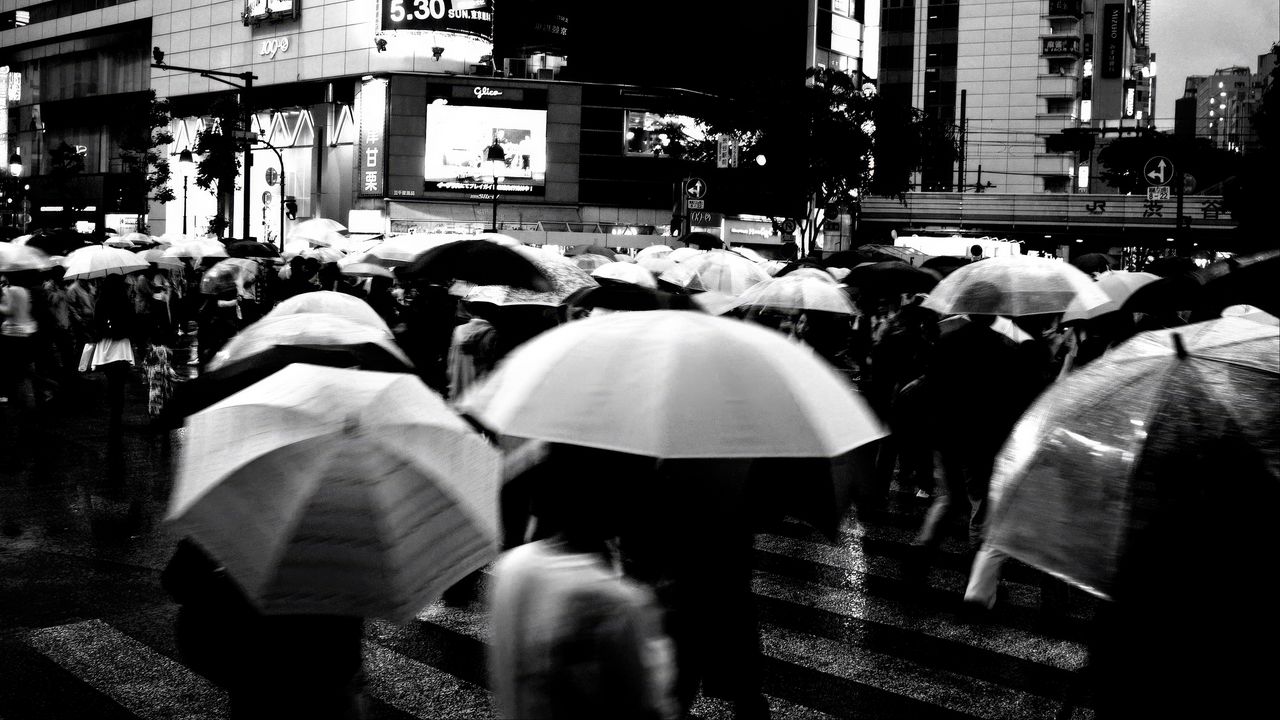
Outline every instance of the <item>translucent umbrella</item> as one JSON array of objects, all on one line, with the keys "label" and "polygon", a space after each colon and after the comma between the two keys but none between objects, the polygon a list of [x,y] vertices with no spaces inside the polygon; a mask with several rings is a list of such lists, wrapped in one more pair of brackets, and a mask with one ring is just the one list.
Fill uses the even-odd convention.
[{"label": "translucent umbrella", "polygon": [[658,277],[658,281],[680,291],[687,292],[702,292],[708,289],[703,283],[700,274],[690,266],[680,263],[672,263],[672,266],[663,271]]},{"label": "translucent umbrella", "polygon": [[697,248],[689,247],[682,247],[672,250],[666,257],[676,262],[683,262],[691,258],[702,255],[705,251]]},{"label": "translucent umbrella", "polygon": [[836,286],[838,282],[828,271],[812,267],[799,267],[783,275],[777,276],[772,276],[777,279],[794,278],[806,278]]},{"label": "translucent umbrella", "polygon": [[661,310],[592,317],[557,327],[518,347],[489,377],[462,397],[458,405],[495,431],[511,436],[577,445],[660,458],[836,457],[885,434],[869,407],[829,365],[810,350],[773,331],[742,322],[692,312]]},{"label": "translucent umbrella", "polygon": [[604,256],[591,253],[585,253],[573,257],[574,264],[590,274],[600,267],[610,264],[613,261]]},{"label": "translucent umbrella", "polygon": [[378,263],[388,267],[404,267],[412,264],[418,256],[430,249],[458,240],[456,236],[417,234],[419,235],[404,235],[393,237],[368,250],[368,254],[376,259]]},{"label": "translucent umbrella", "polygon": [[47,269],[53,266],[53,262],[46,254],[35,248],[11,243],[0,242],[0,272],[38,271]]},{"label": "translucent umbrella", "polygon": [[558,306],[575,291],[587,287],[597,287],[599,283],[589,275],[574,264],[572,259],[529,247],[522,247],[514,249],[531,261],[544,278],[550,282],[552,287],[551,291],[536,291],[504,285],[493,285],[477,286],[468,297],[469,301],[473,296],[480,302],[486,302],[502,307],[525,305]]},{"label": "translucent umbrella", "polygon": [[412,366],[411,362],[385,329],[368,324],[360,323],[343,316],[327,313],[307,312],[284,315],[269,314],[238,333],[209,361],[209,370],[216,370],[228,364],[280,346],[347,346],[367,344],[378,345],[407,366]]},{"label": "translucent umbrella", "polygon": [[199,262],[206,258],[228,258],[229,254],[225,246],[220,241],[206,238],[198,238],[176,242],[164,250],[166,256],[187,259],[193,259]]},{"label": "translucent umbrella", "polygon": [[354,296],[334,291],[313,291],[299,294],[280,302],[264,317],[278,317],[306,313],[317,313],[339,316],[353,322],[383,331],[389,338],[393,335],[386,323],[368,303]]},{"label": "translucent umbrella", "polygon": [[738,298],[738,307],[758,308],[786,312],[802,312],[808,310],[850,315],[855,314],[855,308],[846,293],[832,281],[826,281],[807,276],[797,277],[789,275],[784,277],[768,279],[750,288]]},{"label": "translucent umbrella", "polygon": [[660,257],[640,258],[637,262],[638,265],[651,272],[655,277],[659,276],[667,270],[679,264],[665,256],[670,254],[667,253]]},{"label": "translucent umbrella", "polygon": [[86,278],[96,278],[114,274],[124,274],[149,269],[150,263],[137,254],[123,249],[98,246],[91,246],[78,249],[66,256],[62,262],[66,270],[64,279]]},{"label": "translucent umbrella", "polygon": [[1085,312],[1108,302],[1108,297],[1087,274],[1067,263],[1050,259],[1025,256],[1003,256],[979,261],[959,268],[938,283],[925,302],[925,306],[943,314],[1002,315],[1012,317],[1041,314],[1063,313],[1074,306]]},{"label": "translucent umbrella", "polygon": [[340,262],[339,266],[343,274],[356,277],[380,277],[390,279],[394,278],[393,272],[379,265],[367,262],[361,263],[351,263],[344,265]]},{"label": "translucent umbrella", "polygon": [[314,246],[327,247],[337,245],[345,246],[347,239],[345,233],[346,227],[335,221],[324,218],[312,218],[297,224],[290,230],[287,240],[304,240]]},{"label": "translucent umbrella", "polygon": [[1280,478],[1280,330],[1242,318],[1224,318],[1170,330],[1142,333],[1049,387],[1021,419],[998,457],[991,485],[986,541],[996,549],[1064,579],[1100,597],[1111,597],[1125,552],[1144,543],[1143,533],[1163,520],[1159,514],[1189,503],[1200,503],[1198,492],[1221,493],[1225,488],[1203,488],[1214,476],[1183,477],[1186,468],[1195,468],[1205,458],[1230,447],[1230,455],[1261,472],[1272,487]]},{"label": "translucent umbrella", "polygon": [[770,260],[760,264],[767,274],[771,276],[775,276],[786,267],[787,263],[785,261],[777,260]]},{"label": "translucent umbrella", "polygon": [[758,264],[767,261],[767,259],[756,251],[750,248],[742,246],[731,247],[730,250]]},{"label": "translucent umbrella", "polygon": [[618,262],[614,262],[597,268],[591,275],[598,281],[625,283],[657,290],[657,280],[648,270],[638,265]]},{"label": "translucent umbrella", "polygon": [[731,295],[739,295],[753,285],[770,278],[758,265],[737,254],[723,250],[709,250],[704,253],[680,262],[699,273],[702,283],[707,290],[720,292]]},{"label": "translucent umbrella", "polygon": [[235,289],[240,297],[253,297],[252,293],[248,288],[256,282],[260,268],[255,261],[242,258],[232,258],[221,261],[204,272],[200,284],[200,291],[205,294],[215,295],[228,290]]},{"label": "translucent umbrella", "polygon": [[321,614],[384,618],[406,623],[454,582],[489,563],[497,554],[500,453],[413,375],[295,364],[191,416],[167,518],[177,532],[192,537],[214,557],[258,609],[267,614]]},{"label": "translucent umbrella", "polygon": [[1113,271],[1100,274],[1096,280],[1097,286],[1107,294],[1108,301],[1087,310],[1083,309],[1083,302],[1074,302],[1063,315],[1063,322],[1097,317],[1108,312],[1118,311],[1137,290],[1146,285],[1161,280],[1159,276],[1147,272]]},{"label": "translucent umbrella", "polygon": [[316,246],[303,251],[300,255],[305,258],[315,259],[322,263],[336,263],[346,256],[343,252],[333,247],[325,246]]},{"label": "translucent umbrella", "polygon": [[636,257],[637,263],[648,259],[654,259],[666,257],[673,252],[673,248],[663,244],[655,244],[643,248],[637,252]]}]

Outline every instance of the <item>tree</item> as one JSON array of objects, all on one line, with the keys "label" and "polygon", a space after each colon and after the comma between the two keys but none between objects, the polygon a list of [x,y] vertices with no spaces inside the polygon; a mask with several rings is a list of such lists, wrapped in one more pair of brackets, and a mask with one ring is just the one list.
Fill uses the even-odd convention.
[{"label": "tree", "polygon": [[1215,147],[1208,138],[1197,138],[1188,145],[1181,144],[1171,135],[1163,133],[1150,133],[1142,136],[1118,138],[1104,145],[1098,154],[1099,176],[1106,184],[1123,194],[1144,194],[1149,183],[1144,174],[1146,164],[1154,157],[1161,156],[1170,158],[1179,170],[1195,179],[1195,188],[1201,190],[1217,186],[1237,173],[1241,157],[1236,153]]},{"label": "tree", "polygon": [[[1261,98],[1252,118],[1252,126],[1258,136],[1260,149],[1242,156],[1238,174],[1223,184],[1224,205],[1238,224],[1240,236],[1235,248],[1243,252],[1253,252],[1280,247],[1280,241],[1276,240],[1275,228],[1280,225],[1280,205],[1275,198],[1275,169],[1280,161],[1280,67],[1275,67],[1269,75]],[[1271,47],[1272,54],[1280,53],[1280,42]]]},{"label": "tree", "polygon": [[[150,199],[163,204],[175,199],[175,195],[169,184],[171,173],[167,154],[157,148],[166,148],[174,139],[168,128],[171,121],[168,100],[157,99],[155,90],[149,90],[146,99],[137,112],[144,118],[142,123],[130,123],[119,143],[121,157],[126,174],[130,179],[130,187],[138,188],[142,195],[140,206],[145,207],[145,199]],[[140,210],[138,228],[144,228],[142,213]]]},{"label": "tree", "polygon": [[240,125],[242,115],[241,106],[234,96],[224,95],[214,100],[209,107],[204,126],[197,135],[194,153],[201,156],[196,168],[195,181],[197,186],[202,189],[215,192],[217,200],[216,213],[209,223],[208,232],[221,237],[230,225],[228,210],[232,207],[236,178],[240,175],[241,163],[238,155],[239,145],[232,132]]}]

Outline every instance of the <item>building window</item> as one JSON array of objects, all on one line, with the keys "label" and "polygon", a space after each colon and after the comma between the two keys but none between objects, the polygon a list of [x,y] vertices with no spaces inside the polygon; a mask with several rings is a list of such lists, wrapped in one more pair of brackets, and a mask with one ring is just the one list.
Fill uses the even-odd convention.
[{"label": "building window", "polygon": [[1073,115],[1075,102],[1074,98],[1046,98],[1046,113],[1052,115]]},{"label": "building window", "polygon": [[1043,179],[1044,191],[1048,193],[1068,193],[1070,177],[1066,176],[1048,176]]}]

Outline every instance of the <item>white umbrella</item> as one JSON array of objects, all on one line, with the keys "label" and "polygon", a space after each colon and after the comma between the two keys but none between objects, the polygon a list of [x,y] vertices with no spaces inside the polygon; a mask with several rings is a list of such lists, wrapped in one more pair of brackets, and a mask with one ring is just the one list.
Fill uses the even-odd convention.
[{"label": "white umbrella", "polygon": [[646,247],[638,251],[635,257],[636,261],[639,262],[649,259],[654,259],[663,258],[671,254],[674,248],[661,244],[654,244]]},{"label": "white umbrella", "polygon": [[770,260],[760,264],[762,269],[770,276],[774,276],[788,265],[785,261],[775,260]]},{"label": "white umbrella", "polygon": [[302,293],[281,301],[263,319],[305,313],[319,313],[339,316],[354,322],[381,330],[390,338],[392,334],[385,322],[369,304],[357,297],[343,293],[323,290]]},{"label": "white umbrella", "polygon": [[337,614],[407,622],[451,584],[497,557],[500,454],[413,375],[295,364],[191,416],[167,518],[176,529],[208,550],[260,611],[270,614]]},{"label": "white umbrella", "polygon": [[287,240],[304,240],[314,246],[327,247],[337,245],[345,246],[347,244],[346,227],[336,221],[324,218],[312,218],[299,223],[292,228],[287,236]]},{"label": "white umbrella", "polygon": [[661,276],[666,270],[679,265],[674,261],[669,259],[667,256],[658,257],[642,258],[637,261],[637,264],[649,271],[656,277]]},{"label": "white umbrella", "polygon": [[830,279],[822,280],[808,275],[796,277],[790,274],[782,277],[771,278],[755,285],[739,296],[737,305],[741,307],[764,308],[786,312],[819,311],[850,315],[856,312],[853,304],[844,291]]},{"label": "white umbrella", "polygon": [[196,238],[181,241],[177,241],[164,250],[165,256],[196,260],[198,262],[206,258],[225,258],[229,257],[228,253],[224,244],[218,240],[207,238]]},{"label": "white umbrella", "polygon": [[421,254],[432,248],[459,240],[458,236],[414,234],[393,237],[368,250],[367,254],[386,267],[398,267],[410,265]]},{"label": "white umbrella", "polygon": [[1068,263],[1056,260],[1019,255],[989,258],[960,267],[938,283],[925,301],[924,306],[943,314],[977,314],[1015,317],[1040,314],[1062,313],[1073,307],[1085,313],[1107,302],[1109,298],[1088,275]]},{"label": "white umbrella", "polygon": [[64,279],[87,278],[97,278],[113,274],[126,274],[150,268],[149,262],[137,254],[124,249],[99,246],[90,246],[74,250],[61,261],[66,269]]},{"label": "white umbrella", "polygon": [[37,248],[11,243],[0,242],[0,272],[13,272],[48,269],[54,265],[53,261],[44,253]]},{"label": "white umbrella", "polygon": [[27,235],[22,235],[15,238],[10,242],[14,245],[24,246],[35,236],[30,234],[25,234]]},{"label": "white umbrella", "polygon": [[761,263],[766,262],[768,259],[761,255],[756,251],[750,248],[742,246],[737,246],[729,248],[731,251],[741,255],[749,260],[758,264]]},{"label": "white umbrella", "polygon": [[378,346],[410,368],[411,362],[385,329],[385,321],[380,328],[370,324],[361,323],[339,315],[315,312],[304,312],[295,314],[279,315],[270,314],[237,333],[209,362],[208,369],[213,370],[279,346],[320,346],[373,344]]},{"label": "white umbrella", "polygon": [[389,270],[379,265],[367,262],[351,263],[344,265],[339,261],[339,266],[343,274],[358,277],[381,277],[389,279],[394,279],[393,273]]},{"label": "white umbrella", "polygon": [[303,251],[300,255],[305,258],[315,259],[322,263],[335,263],[346,257],[343,252],[333,247],[325,246],[316,246]]},{"label": "white umbrella", "polygon": [[838,285],[838,281],[832,274],[825,270],[811,267],[801,267],[795,269],[780,277],[774,276],[775,279],[798,278],[808,278],[831,285]]},{"label": "white umbrella", "polygon": [[462,396],[458,406],[494,430],[506,435],[664,458],[836,457],[886,434],[867,405],[840,375],[810,349],[773,331],[743,322],[683,311],[653,311],[595,316],[551,329],[516,349],[487,379]]},{"label": "white umbrella", "polygon": [[738,295],[757,283],[767,280],[770,276],[756,264],[745,258],[730,251],[714,249],[680,262],[691,269],[697,271],[706,289],[733,295]]},{"label": "white umbrella", "polygon": [[1100,274],[1095,281],[1098,287],[1106,293],[1108,301],[1087,310],[1083,308],[1083,300],[1077,298],[1063,315],[1063,322],[1097,317],[1103,314],[1119,310],[1133,293],[1145,285],[1160,279],[1157,275],[1145,272],[1113,271]]},{"label": "white umbrella", "polygon": [[526,305],[558,306],[573,292],[582,288],[599,286],[598,282],[575,264],[574,259],[528,246],[523,246],[512,249],[528,258],[552,284],[552,291],[536,291],[501,285],[478,286],[468,294],[467,299],[494,304],[502,307]]},{"label": "white umbrella", "polygon": [[281,255],[286,261],[291,259],[296,256],[301,255],[310,249],[311,245],[306,241],[302,239],[292,239],[286,241]]},{"label": "white umbrella", "polygon": [[658,280],[681,290],[692,292],[702,292],[708,289],[704,284],[699,273],[691,267],[685,264],[673,262],[671,267],[667,268],[658,275]]},{"label": "white umbrella", "polygon": [[596,279],[636,285],[652,289],[657,289],[657,280],[650,271],[638,265],[621,262],[613,262],[601,266],[595,269],[591,274]]},{"label": "white umbrella", "polygon": [[691,247],[683,247],[674,249],[665,256],[676,262],[683,262],[691,258],[702,255],[705,251]]}]

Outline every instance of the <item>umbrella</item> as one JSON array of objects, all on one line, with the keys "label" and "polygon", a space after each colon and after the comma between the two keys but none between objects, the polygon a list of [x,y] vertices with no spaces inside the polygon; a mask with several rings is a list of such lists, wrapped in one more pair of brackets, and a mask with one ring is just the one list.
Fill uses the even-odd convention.
[{"label": "umbrella", "polygon": [[760,263],[760,267],[770,276],[775,277],[785,268],[787,264],[785,261],[777,260],[771,260]]},{"label": "umbrella", "polygon": [[788,312],[819,311],[850,315],[855,314],[855,308],[845,292],[829,278],[825,280],[809,277],[790,276],[771,278],[753,286],[739,296],[737,306]]},{"label": "umbrella", "polygon": [[379,263],[387,267],[405,267],[411,265],[417,257],[428,250],[457,240],[457,236],[439,235],[412,234],[398,236],[388,239],[368,250],[367,253]]},{"label": "umbrella", "polygon": [[642,311],[668,309],[677,310],[699,310],[688,295],[676,294],[632,284],[609,284],[577,290],[564,301],[566,306],[591,310],[598,309],[617,311]]},{"label": "umbrella", "polygon": [[166,256],[164,250],[159,248],[154,248],[140,253],[143,258],[151,264],[164,269],[183,269],[185,266],[181,258]]},{"label": "umbrella", "polygon": [[254,297],[247,287],[255,282],[260,269],[256,262],[242,258],[230,258],[219,262],[204,272],[200,284],[200,292],[205,294],[216,295],[228,290],[236,290],[239,296],[243,298]]},{"label": "umbrella", "polygon": [[647,259],[653,259],[662,258],[670,254],[674,249],[664,244],[654,244],[641,249],[637,252],[636,257],[637,262],[641,262]]},{"label": "umbrella", "polygon": [[847,279],[851,272],[850,268],[830,267],[826,271],[839,283]]},{"label": "umbrella", "polygon": [[63,278],[67,280],[78,278],[97,278],[113,274],[124,274],[149,269],[150,263],[137,254],[123,249],[98,246],[89,246],[74,251],[65,257],[62,262],[66,270]]},{"label": "umbrella", "polygon": [[567,256],[573,257],[585,254],[592,254],[604,257],[611,261],[616,259],[617,253],[609,248],[587,244],[582,244],[571,247],[563,253]]},{"label": "umbrella", "polygon": [[176,242],[164,250],[166,256],[188,259],[193,259],[199,262],[206,258],[226,258],[230,256],[226,248],[220,241],[207,238],[198,238]]},{"label": "umbrella", "polygon": [[339,266],[343,274],[351,276],[362,277],[381,277],[389,279],[394,279],[393,273],[389,270],[377,264],[365,262],[363,263],[351,263],[344,265],[339,261]]},{"label": "umbrella", "polygon": [[587,272],[590,273],[602,266],[610,264],[612,260],[605,256],[592,253],[585,253],[572,257],[575,265]]},{"label": "umbrella", "polygon": [[938,283],[941,276],[934,271],[920,268],[901,261],[886,261],[862,265],[851,269],[845,281],[865,292],[881,294],[897,294],[930,292]]},{"label": "umbrella", "polygon": [[36,248],[5,242],[0,242],[0,273],[6,273],[44,270],[53,266],[52,260],[45,254]]},{"label": "umbrella", "polygon": [[942,314],[969,314],[1019,316],[1041,314],[1062,313],[1072,306],[1086,312],[1107,302],[1107,296],[1088,275],[1067,263],[1056,260],[1026,256],[1003,256],[979,261],[958,269],[937,284],[925,302],[925,306]]},{"label": "umbrella", "polygon": [[236,334],[208,363],[208,370],[214,370],[279,346],[343,346],[369,344],[377,345],[406,365],[412,365],[410,361],[384,328],[361,323],[339,315],[315,312],[275,315],[274,311]]},{"label": "umbrella", "polygon": [[663,285],[682,293],[704,292],[708,289],[703,283],[700,275],[697,271],[685,264],[673,263],[673,266],[666,269],[657,278],[660,286]]},{"label": "umbrella", "polygon": [[287,260],[302,254],[311,248],[311,245],[304,240],[300,239],[286,241],[284,248],[281,254],[283,258]]},{"label": "umbrella", "polygon": [[264,317],[278,317],[306,313],[316,313],[339,316],[353,322],[383,331],[389,337],[393,336],[386,323],[368,303],[361,299],[345,293],[321,290],[298,294],[279,303]]},{"label": "umbrella", "polygon": [[322,614],[375,617],[406,623],[450,585],[494,559],[498,551],[497,493],[501,470],[500,454],[414,376],[296,364],[192,416],[167,519],[215,557],[254,605],[266,614]]},{"label": "umbrella", "polygon": [[672,250],[666,257],[674,262],[682,262],[694,257],[702,255],[704,251],[697,248],[687,247],[682,247]]},{"label": "umbrella", "polygon": [[1087,274],[1096,274],[1110,271],[1116,268],[1118,263],[1110,256],[1102,253],[1086,253],[1072,260],[1071,264]]},{"label": "umbrella", "polygon": [[104,247],[109,247],[127,249],[134,249],[142,247],[145,247],[145,244],[138,244],[130,241],[122,237],[113,237],[101,243]]},{"label": "umbrella", "polygon": [[236,393],[295,363],[352,368],[385,372],[412,372],[413,368],[382,345],[366,342],[346,345],[283,345],[275,346],[201,374],[196,379],[176,385],[173,396],[165,406],[164,414],[171,424],[180,425],[183,418]]},{"label": "umbrella", "polygon": [[[1104,598],[1112,597],[1126,552],[1145,543],[1144,532],[1162,524],[1159,514],[1189,503],[1203,503],[1192,496],[1227,469],[1214,464],[1229,460],[1261,473],[1272,487],[1280,478],[1280,335],[1275,328],[1240,318],[1223,318],[1180,328],[1140,334],[1048,388],[1022,418],[999,455],[992,479],[986,541],[993,547]],[[1227,489],[1208,486],[1207,493],[1218,494]]]},{"label": "umbrella", "polygon": [[460,240],[436,246],[419,255],[405,272],[410,276],[445,286],[454,280],[462,280],[479,285],[500,285],[544,292],[552,289],[552,282],[531,259],[531,254],[522,246],[514,248],[486,240]]},{"label": "umbrella", "polygon": [[657,281],[651,272],[639,265],[615,262],[597,268],[591,275],[598,281],[605,283],[620,283],[636,285],[657,290]]},{"label": "umbrella", "polygon": [[682,262],[691,269],[697,271],[705,288],[732,295],[739,295],[754,284],[769,279],[769,275],[756,264],[737,254],[723,250],[711,250],[703,254]]},{"label": "umbrella", "polygon": [[766,262],[769,258],[766,258],[753,249],[743,246],[730,247],[730,251],[739,254],[753,262],[760,263]]},{"label": "umbrella", "polygon": [[1280,317],[1275,316],[1260,309],[1249,305],[1234,305],[1224,309],[1222,313],[1222,317],[1238,317],[1274,327],[1280,327]]},{"label": "umbrella", "polygon": [[679,264],[667,257],[671,253],[666,253],[659,257],[642,258],[637,261],[637,265],[651,272],[655,277],[659,276],[667,270]]},{"label": "umbrella", "polygon": [[834,285],[840,284],[828,270],[813,266],[802,266],[785,273],[780,273],[771,277],[779,279],[788,278],[807,278]]},{"label": "umbrella", "polygon": [[696,231],[685,234],[678,239],[687,246],[700,248],[705,250],[718,249],[722,249],[726,246],[724,242],[721,238],[709,233],[700,231]]},{"label": "umbrella", "polygon": [[1143,286],[1161,279],[1152,273],[1121,271],[1108,271],[1100,274],[1096,279],[1099,288],[1103,290],[1109,298],[1107,302],[1087,311],[1082,310],[1075,303],[1063,316],[1063,322],[1097,317],[1103,314],[1120,310],[1131,295]]},{"label": "umbrella", "polygon": [[919,267],[936,271],[944,278],[959,268],[969,264],[971,261],[966,258],[951,256],[935,256],[920,263]]},{"label": "umbrella", "polygon": [[632,264],[636,264],[637,262],[635,258],[627,254],[623,253],[619,253],[616,257],[616,262],[622,262]]},{"label": "umbrella", "polygon": [[227,248],[228,254],[234,257],[247,258],[251,257],[272,258],[280,256],[280,251],[274,247],[258,241],[238,241],[230,244]]},{"label": "umbrella", "polygon": [[27,246],[36,248],[50,256],[67,256],[75,250],[90,245],[84,236],[70,229],[61,228],[57,229],[42,229],[35,232],[26,242]]},{"label": "umbrella", "polygon": [[1195,319],[1206,319],[1219,316],[1224,308],[1239,304],[1253,305],[1273,314],[1280,313],[1280,302],[1276,288],[1280,283],[1280,249],[1248,256],[1231,258],[1211,264],[1202,269],[1164,276],[1160,280],[1144,285],[1132,294],[1124,304],[1124,311],[1160,314],[1178,311],[1193,311]]},{"label": "umbrella", "polygon": [[917,266],[934,257],[910,247],[904,246],[876,244],[867,244],[857,248],[857,252],[868,257],[872,261],[877,262],[898,260]]},{"label": "umbrella", "polygon": [[585,287],[594,287],[600,284],[577,266],[571,260],[545,251],[527,247],[513,249],[532,263],[540,274],[551,282],[551,291],[534,291],[506,285],[484,285],[476,287],[468,297],[468,301],[484,302],[503,307],[523,305],[558,306],[573,292]]},{"label": "umbrella", "polygon": [[288,235],[287,240],[304,240],[313,246],[327,247],[334,246],[344,246],[347,242],[346,227],[335,221],[324,218],[312,218],[299,223],[292,228]]},{"label": "umbrella", "polygon": [[331,246],[315,246],[301,252],[300,254],[303,258],[314,259],[323,264],[332,263],[336,263],[346,256],[343,252]]}]

